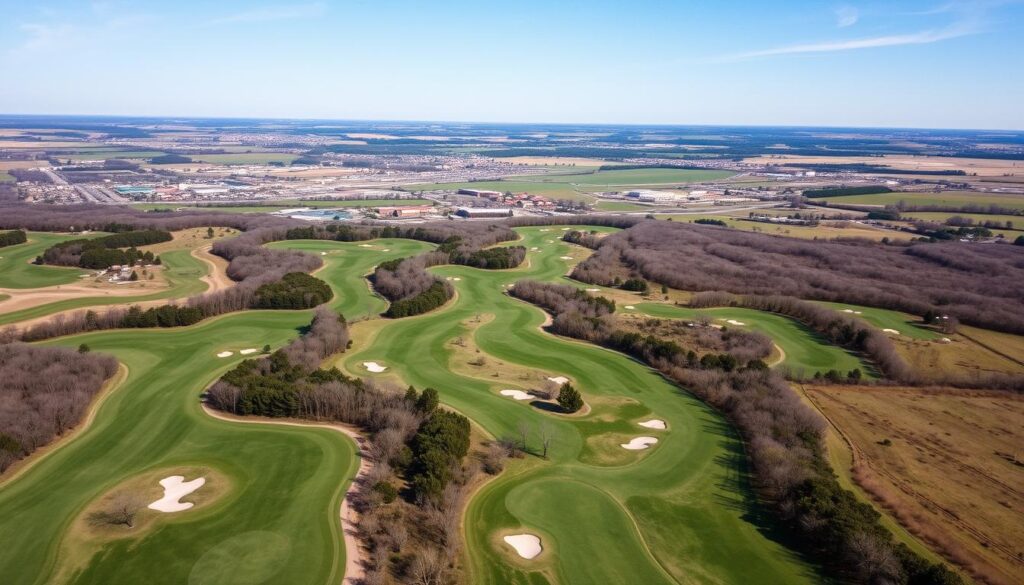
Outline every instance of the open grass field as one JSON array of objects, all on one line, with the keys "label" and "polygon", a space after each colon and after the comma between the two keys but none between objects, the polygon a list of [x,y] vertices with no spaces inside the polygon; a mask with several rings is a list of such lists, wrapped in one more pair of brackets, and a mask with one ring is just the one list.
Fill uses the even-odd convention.
[{"label": "open grass field", "polygon": [[[784,353],[781,365],[787,367],[798,377],[811,377],[816,372],[826,372],[832,369],[845,373],[858,367],[865,375],[871,376],[873,369],[856,355],[842,348],[830,344],[813,331],[797,321],[787,317],[750,309],[729,307],[696,310],[662,303],[639,303],[635,305],[637,312],[661,318],[690,319],[706,316],[716,324],[732,327],[727,321],[732,320],[745,324],[741,327],[767,334]],[[620,306],[620,312],[630,312]]]},{"label": "open grass field", "polygon": [[389,206],[424,205],[432,204],[431,200],[423,199],[391,200],[387,199],[368,199],[366,200],[327,201],[291,201],[285,200],[253,202],[251,205],[223,207],[201,206],[173,203],[147,203],[131,204],[133,208],[149,211],[154,210],[173,210],[181,208],[193,208],[211,212],[250,213],[269,213],[281,210],[301,207],[322,208],[359,208]]},{"label": "open grass field", "polygon": [[[657,373],[620,354],[546,334],[539,328],[545,318],[540,310],[504,295],[503,286],[521,278],[563,280],[569,246],[534,228],[520,230],[527,248],[537,247],[522,268],[506,271],[483,271],[451,265],[432,269],[439,275],[452,278],[459,296],[442,309],[423,316],[395,321],[371,320],[354,325],[354,348],[337,362],[352,374],[371,376],[361,362],[374,360],[390,368],[380,377],[439,389],[443,403],[469,416],[490,436],[512,436],[521,421],[533,428],[544,420],[558,429],[549,461],[532,456],[510,464],[509,469],[472,498],[465,518],[470,576],[473,583],[614,582],[670,583],[689,580],[698,574],[708,581],[763,583],[815,582],[815,572],[771,538],[772,530],[749,490],[741,443],[728,425],[699,401],[664,381]],[[567,375],[580,387],[592,409],[586,416],[563,418],[499,395],[498,389],[538,387],[546,376]],[[468,334],[489,359],[523,366],[534,373],[530,380],[493,378],[488,371],[471,376],[453,373],[451,340]],[[546,552],[533,561],[522,561],[501,541],[499,536],[519,529],[541,534]],[[625,452],[617,444],[652,432],[635,425],[648,416],[668,421],[669,431],[656,431],[661,442],[647,451]],[[465,323],[485,313],[489,320],[469,332]],[[319,246],[358,250],[357,244],[318,242]],[[529,448],[535,452],[540,446],[533,436]],[[311,246],[301,242],[288,242],[288,246]]]},{"label": "open grass field", "polygon": [[1024,196],[1007,194],[982,193],[966,191],[949,191],[940,193],[898,192],[840,196],[819,199],[834,204],[875,205],[880,206],[895,205],[902,201],[909,206],[942,205],[949,206],[980,205],[984,206],[993,205],[1024,210]]},{"label": "open grass field", "polygon": [[514,176],[495,181],[486,181],[466,183],[442,183],[405,185],[405,189],[411,191],[474,189],[519,192],[527,192],[557,198],[590,200],[589,192],[609,190],[622,190],[629,187],[665,188],[692,183],[725,179],[735,174],[728,171],[648,168],[567,173],[561,172],[544,175]]},{"label": "open grass field", "polygon": [[5,182],[15,182],[15,178],[8,173],[4,171],[0,171],[0,183]]},{"label": "open grass field", "polygon": [[[4,546],[0,548],[0,573],[5,583],[164,583],[169,584],[340,583],[345,559],[337,516],[341,498],[356,469],[355,445],[335,430],[232,423],[214,419],[203,412],[197,399],[202,389],[239,360],[237,350],[247,347],[279,346],[298,335],[297,328],[308,324],[312,312],[247,312],[213,319],[193,327],[169,330],[133,330],[96,333],[56,340],[52,344],[76,347],[80,342],[117,357],[127,367],[128,379],[104,398],[88,428],[0,484],[0,510]],[[147,530],[131,538],[99,539],[83,529],[79,516],[101,496],[146,477],[164,477],[189,468],[207,473],[219,497],[208,505],[153,519]],[[217,359],[214,354],[225,349],[236,350],[233,358]]]},{"label": "open grass field", "polygon": [[966,218],[973,219],[976,224],[983,224],[986,222],[995,222],[1001,226],[1005,226],[1006,222],[1010,222],[1015,230],[1024,230],[1024,215],[1017,216],[984,214],[973,214],[942,212],[906,212],[901,214],[901,217],[918,219],[942,223],[951,217],[956,216]]},{"label": "open grass field", "polygon": [[657,209],[649,206],[633,203],[620,201],[611,201],[603,200],[597,202],[595,205],[595,209],[600,211],[623,212],[639,212],[650,211],[653,209]]},{"label": "open grass field", "polygon": [[1024,466],[1019,464],[1024,418],[1024,401],[1018,394],[908,388],[807,387],[808,396],[854,445],[853,476],[861,486],[923,540],[968,570],[973,577],[993,583],[1018,583],[1024,580],[1024,565],[1021,561],[1019,530],[1024,520]]},{"label": "open grass field", "polygon": [[269,152],[253,152],[251,153],[207,154],[203,154],[187,155],[195,162],[202,162],[214,164],[229,165],[264,165],[272,163],[290,164],[300,156],[296,154]]},{"label": "open grass field", "polygon": [[91,234],[86,236],[37,232],[28,232],[28,242],[21,244],[0,248],[0,288],[30,289],[76,282],[85,271],[77,268],[34,265],[30,263],[47,248],[57,243],[72,239],[78,239],[101,234]]},{"label": "open grass field", "polygon": [[60,154],[54,157],[61,160],[82,161],[87,161],[113,159],[147,159],[164,155],[166,152],[147,150],[142,151],[120,150],[98,150],[96,151],[87,151],[70,154]]}]

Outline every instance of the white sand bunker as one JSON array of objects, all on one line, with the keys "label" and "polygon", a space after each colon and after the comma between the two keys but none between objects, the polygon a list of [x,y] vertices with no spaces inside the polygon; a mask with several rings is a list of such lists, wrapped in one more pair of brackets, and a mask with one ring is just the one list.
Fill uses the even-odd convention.
[{"label": "white sand bunker", "polygon": [[566,383],[569,382],[569,378],[562,376],[558,376],[556,377],[548,377],[547,379],[557,384],[561,385]]},{"label": "white sand bunker", "polygon": [[519,401],[524,400],[529,400],[534,399],[532,395],[522,391],[513,389],[506,389],[499,391],[501,395],[510,397],[515,400]]},{"label": "white sand bunker", "polygon": [[321,257],[322,256],[326,256],[327,254],[327,252],[320,252]]},{"label": "white sand bunker", "polygon": [[635,309],[635,306],[631,305],[626,305],[622,308],[626,309],[631,310]]},{"label": "white sand bunker", "polygon": [[598,288],[587,288],[586,291],[591,292],[598,292],[601,290]]},{"label": "white sand bunker", "polygon": [[180,512],[191,508],[194,504],[190,502],[179,502],[181,498],[191,494],[205,484],[205,478],[202,477],[186,482],[184,476],[176,475],[162,479],[159,483],[164,489],[164,494],[162,498],[148,505],[148,508],[167,513]]},{"label": "white sand bunker", "polygon": [[503,538],[505,542],[514,548],[519,556],[526,559],[532,559],[539,555],[542,551],[541,541],[538,536],[530,534],[518,534],[516,535],[510,535]]},{"label": "white sand bunker", "polygon": [[571,229],[567,227],[565,228],[561,228],[561,231],[568,231]]},{"label": "white sand bunker", "polygon": [[730,319],[726,321],[726,322],[731,325],[738,326],[744,326],[745,324],[744,322],[738,321],[736,320]]},{"label": "white sand bunker", "polygon": [[461,281],[461,278],[459,277],[455,277],[451,280],[456,281]]},{"label": "white sand bunker", "polygon": [[390,249],[383,249],[380,251],[385,252],[390,252]]},{"label": "white sand bunker", "polygon": [[857,311],[850,309],[844,309],[841,311],[845,313],[856,314],[862,314],[862,312],[861,311]]},{"label": "white sand bunker", "polygon": [[900,333],[898,330],[886,328],[887,329],[883,329],[883,332],[896,335],[899,335]]},{"label": "white sand bunker", "polygon": [[375,373],[380,373],[386,371],[387,367],[381,365],[376,362],[363,362],[363,366],[369,371]]},{"label": "white sand bunker", "polygon": [[539,249],[539,247],[531,247],[530,250],[533,251],[538,251]]},{"label": "white sand bunker", "polygon": [[628,450],[640,450],[647,449],[649,446],[657,443],[658,439],[654,437],[643,436],[634,438],[628,443],[624,444],[620,444],[620,446]]},{"label": "white sand bunker", "polygon": [[563,260],[572,260],[573,258],[569,256],[561,256],[560,259]]},{"label": "white sand bunker", "polygon": [[667,428],[666,422],[662,420],[658,419],[653,419],[637,423],[643,427],[654,429],[663,430]]},{"label": "white sand bunker", "polygon": [[240,354],[244,355],[248,355],[254,353],[255,353],[260,350],[254,348],[247,348],[239,351]]},{"label": "white sand bunker", "polygon": [[224,358],[229,357],[233,355],[233,351],[223,351],[218,353],[215,355],[219,358]]}]

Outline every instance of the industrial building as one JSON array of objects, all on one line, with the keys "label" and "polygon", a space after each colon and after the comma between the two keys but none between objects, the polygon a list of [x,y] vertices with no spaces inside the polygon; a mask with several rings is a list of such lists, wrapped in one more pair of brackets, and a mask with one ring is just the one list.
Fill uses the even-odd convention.
[{"label": "industrial building", "polygon": [[513,215],[511,208],[483,208],[461,207],[457,207],[455,214],[461,217],[469,219],[484,218],[490,218],[509,217]]}]

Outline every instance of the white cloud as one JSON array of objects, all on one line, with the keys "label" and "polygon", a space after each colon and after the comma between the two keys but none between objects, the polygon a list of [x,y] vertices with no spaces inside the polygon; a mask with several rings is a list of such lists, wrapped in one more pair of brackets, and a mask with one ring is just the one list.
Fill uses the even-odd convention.
[{"label": "white cloud", "polygon": [[269,22],[310,18],[322,15],[327,10],[327,5],[323,2],[313,2],[313,3],[290,5],[278,5],[266,6],[213,19],[207,23],[212,25],[248,22]]},{"label": "white cloud", "polygon": [[835,9],[835,13],[837,21],[837,27],[844,28],[851,26],[857,23],[859,19],[859,12],[857,8],[848,5],[844,5]]},{"label": "white cloud", "polygon": [[905,34],[822,42],[787,46],[722,56],[717,61],[736,61],[777,56],[813,53],[826,53],[909,45],[923,45],[975,34],[981,32],[979,28],[969,23],[959,23],[944,29],[928,30]]}]

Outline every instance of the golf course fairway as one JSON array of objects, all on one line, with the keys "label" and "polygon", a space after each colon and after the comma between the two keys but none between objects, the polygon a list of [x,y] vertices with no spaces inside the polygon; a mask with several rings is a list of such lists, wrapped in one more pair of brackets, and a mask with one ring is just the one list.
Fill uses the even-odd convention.
[{"label": "golf course fairway", "polygon": [[[528,428],[528,457],[507,461],[506,470],[471,496],[464,520],[467,579],[473,583],[819,583],[817,571],[775,539],[775,528],[750,489],[742,441],[720,415],[646,366],[621,354],[545,333],[543,311],[504,294],[507,286],[522,278],[565,282],[571,245],[561,242],[559,228],[521,228],[522,245],[532,249],[521,268],[499,272],[447,265],[430,269],[454,285],[458,296],[432,313],[396,321],[375,317],[387,305],[372,293],[363,277],[379,262],[428,250],[428,245],[401,239],[364,242],[294,241],[271,244],[319,255],[326,264],[316,275],[329,282],[337,297],[330,304],[353,322],[353,349],[330,360],[355,375],[438,389],[443,404],[468,416],[484,433],[496,437],[517,436],[520,427]],[[4,536],[32,534],[32,538],[5,537],[0,553],[0,574],[11,583],[176,583],[229,585],[247,583],[340,583],[345,561],[337,509],[358,465],[355,444],[331,429],[217,420],[202,411],[198,398],[204,388],[240,360],[240,348],[284,345],[309,323],[312,311],[248,311],[217,317],[187,328],[98,332],[53,340],[49,343],[113,354],[127,369],[127,378],[102,398],[90,424],[0,483],[0,514]],[[221,494],[205,506],[160,517],[136,537],[98,542],[82,532],[80,517],[95,500],[139,476],[169,476],[181,468],[202,468],[219,478]],[[573,417],[555,414],[499,394],[500,389],[532,389],[554,376],[567,376],[582,393],[588,407]],[[522,532],[539,536],[544,550],[532,560],[520,558],[501,537]],[[474,373],[452,341],[468,337],[489,363]],[[659,439],[647,449],[631,451],[619,446],[641,435]],[[547,460],[541,457],[540,427],[554,430]],[[652,430],[637,423],[654,418],[667,422],[666,430]],[[380,374],[369,373],[363,363],[373,361],[388,367]],[[230,358],[216,358],[220,351],[234,351]]]}]

